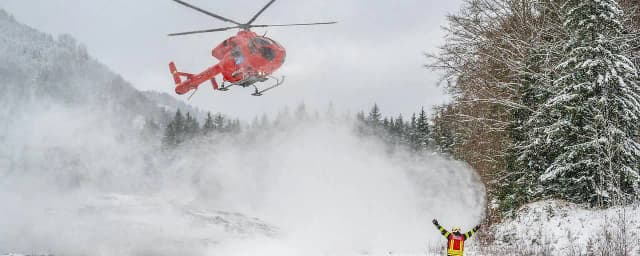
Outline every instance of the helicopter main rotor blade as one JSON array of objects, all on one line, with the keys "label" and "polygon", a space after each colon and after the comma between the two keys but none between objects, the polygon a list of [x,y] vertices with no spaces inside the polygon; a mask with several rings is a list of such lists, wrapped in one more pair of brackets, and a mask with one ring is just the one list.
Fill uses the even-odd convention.
[{"label": "helicopter main rotor blade", "polygon": [[214,32],[225,31],[231,29],[240,28],[239,26],[235,26],[233,27],[229,27],[212,29],[202,30],[193,31],[176,33],[168,34],[168,36],[177,36],[195,34],[205,33]]},{"label": "helicopter main rotor blade", "polygon": [[288,24],[282,24],[264,25],[252,25],[249,27],[257,27],[261,28],[266,27],[277,27],[296,26],[302,26],[321,25],[335,24],[338,22],[320,22],[316,23],[306,23]]},{"label": "helicopter main rotor blade", "polygon": [[272,4],[277,0],[272,0],[264,6],[257,14],[253,16],[251,20],[246,23],[246,25],[249,25],[253,23],[258,17],[259,16]]},{"label": "helicopter main rotor blade", "polygon": [[219,19],[223,21],[232,23],[238,25],[243,25],[240,23],[235,21],[218,15],[202,9],[180,0],[172,0],[182,5],[190,8],[205,14],[212,17]]}]

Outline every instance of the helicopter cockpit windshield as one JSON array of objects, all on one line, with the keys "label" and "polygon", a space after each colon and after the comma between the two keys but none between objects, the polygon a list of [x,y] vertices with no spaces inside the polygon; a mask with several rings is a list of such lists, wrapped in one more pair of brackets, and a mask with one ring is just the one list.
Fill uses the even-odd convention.
[{"label": "helicopter cockpit windshield", "polygon": [[252,53],[257,53],[259,52],[261,56],[265,59],[269,61],[273,61],[274,60],[276,56],[275,52],[271,49],[272,41],[262,37],[254,37],[256,38],[252,38],[251,42],[249,44],[249,48]]}]

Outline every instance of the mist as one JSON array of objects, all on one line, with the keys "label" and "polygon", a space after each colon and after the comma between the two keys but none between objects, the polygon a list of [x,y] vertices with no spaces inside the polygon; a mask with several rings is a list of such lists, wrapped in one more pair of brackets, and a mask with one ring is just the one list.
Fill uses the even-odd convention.
[{"label": "mist", "polygon": [[220,134],[182,144],[175,150],[162,150],[158,143],[159,138],[144,138],[136,123],[113,123],[110,116],[99,115],[93,110],[56,106],[27,110],[6,124],[1,137],[4,145],[0,152],[0,253],[17,253],[71,255],[251,255],[322,255],[385,254],[389,252],[423,254],[428,247],[442,243],[442,238],[430,221],[435,218],[448,227],[456,224],[468,230],[482,218],[485,204],[484,188],[468,165],[435,154],[415,155],[400,149],[391,150],[378,138],[357,136],[353,121],[326,118],[289,123],[277,129],[236,134]]}]

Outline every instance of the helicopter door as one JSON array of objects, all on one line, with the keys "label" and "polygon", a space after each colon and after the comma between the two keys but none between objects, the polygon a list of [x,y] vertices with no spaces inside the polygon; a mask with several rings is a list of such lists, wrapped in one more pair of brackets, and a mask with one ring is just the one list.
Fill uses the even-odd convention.
[{"label": "helicopter door", "polygon": [[232,36],[232,38],[225,40],[217,46],[212,50],[212,56],[219,60],[220,60],[235,47],[237,47],[237,45]]},{"label": "helicopter door", "polygon": [[240,47],[234,47],[231,51],[231,55],[233,58],[236,65],[241,65],[243,62],[244,64],[245,59],[244,55],[243,55],[241,50]]}]

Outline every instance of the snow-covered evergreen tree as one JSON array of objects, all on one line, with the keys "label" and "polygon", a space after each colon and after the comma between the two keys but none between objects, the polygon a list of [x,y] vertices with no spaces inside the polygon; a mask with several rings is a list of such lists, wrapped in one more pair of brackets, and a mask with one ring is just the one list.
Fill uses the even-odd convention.
[{"label": "snow-covered evergreen tree", "polygon": [[371,109],[368,115],[367,121],[372,125],[375,126],[381,123],[382,119],[382,115],[378,106],[376,105],[378,104],[374,104],[374,105]]},{"label": "snow-covered evergreen tree", "polygon": [[193,118],[189,112],[187,112],[184,126],[186,137],[191,138],[195,136],[199,133],[200,127],[198,122],[194,117]]},{"label": "snow-covered evergreen tree", "polygon": [[207,134],[215,130],[215,126],[214,122],[213,117],[209,111],[207,114],[207,117],[203,126],[202,129],[205,134]]},{"label": "snow-covered evergreen tree", "polygon": [[221,132],[226,130],[225,123],[225,119],[223,115],[221,114],[217,114],[214,119],[213,123],[216,131]]},{"label": "snow-covered evergreen tree", "polygon": [[417,114],[413,113],[409,122],[409,124],[407,130],[407,142],[410,148],[415,151],[417,150],[418,141],[417,136],[416,130],[417,126],[417,120],[416,115]]},{"label": "snow-covered evergreen tree", "polygon": [[425,150],[429,148],[431,144],[431,137],[430,130],[427,113],[422,107],[416,120],[415,135],[416,133],[416,146],[418,149]]},{"label": "snow-covered evergreen tree", "polygon": [[561,75],[554,83],[553,88],[554,93],[529,122],[536,125],[533,134],[531,148],[547,150],[548,159],[538,159],[537,165],[543,166],[540,180],[545,187],[544,195],[548,197],[557,197],[580,203],[589,203],[595,206],[606,206],[621,200],[637,196],[640,191],[639,183],[640,145],[636,142],[640,121],[640,98],[637,81],[637,69],[625,55],[629,52],[625,41],[621,21],[622,11],[615,0],[570,0],[563,6],[565,13],[564,27],[570,34],[570,38],[566,46],[567,54],[565,61],[557,67]]}]

